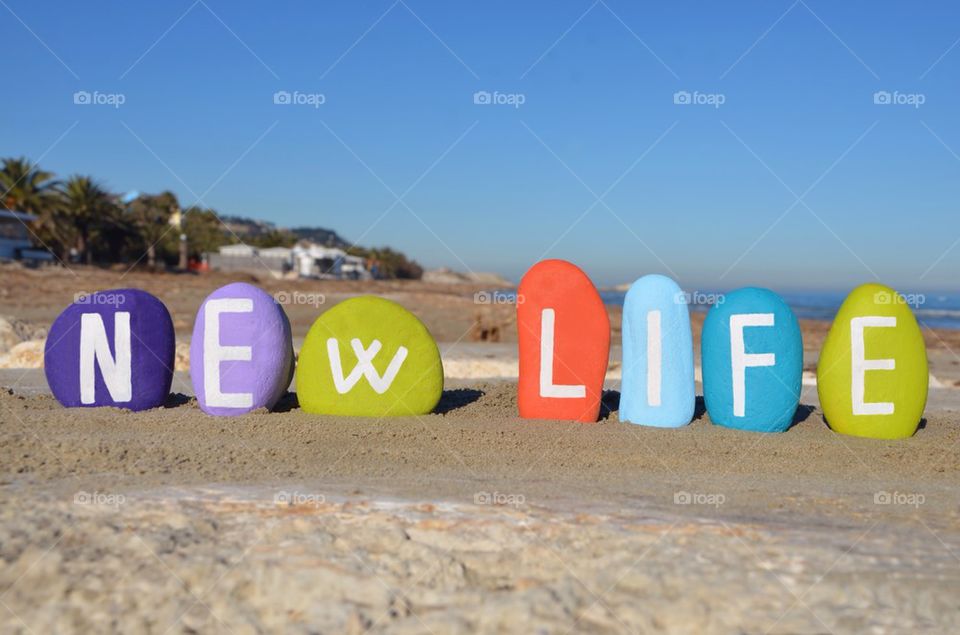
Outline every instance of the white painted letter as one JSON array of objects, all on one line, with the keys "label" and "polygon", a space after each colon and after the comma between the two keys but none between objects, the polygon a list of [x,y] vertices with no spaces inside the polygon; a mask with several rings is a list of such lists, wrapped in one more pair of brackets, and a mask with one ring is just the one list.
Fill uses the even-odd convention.
[{"label": "white painted letter", "polygon": [[730,329],[733,395],[733,414],[737,417],[745,417],[746,390],[745,371],[747,367],[767,367],[776,365],[776,358],[774,353],[749,354],[745,352],[744,335],[744,327],[767,326],[775,326],[775,317],[773,313],[756,313],[754,314],[735,314],[730,316]]},{"label": "white painted letter", "polygon": [[555,398],[585,398],[586,392],[584,385],[557,385],[553,383],[554,350],[555,346],[554,339],[555,313],[553,309],[547,308],[542,311],[541,323],[540,358],[540,396]]},{"label": "white painted letter", "polygon": [[348,376],[344,377],[339,349],[339,341],[335,338],[328,338],[327,347],[331,370],[336,390],[340,394],[345,394],[351,390],[359,380],[361,376],[365,376],[373,389],[378,394],[382,394],[388,390],[406,358],[408,351],[404,346],[400,346],[388,366],[382,378],[371,363],[383,346],[379,340],[374,339],[369,347],[365,349],[359,339],[355,338],[351,340],[351,346],[357,358],[357,363]]},{"label": "white painted letter", "polygon": [[850,323],[851,333],[852,399],[852,409],[854,415],[889,415],[894,413],[895,407],[894,403],[888,402],[865,402],[865,372],[872,370],[895,370],[895,359],[865,359],[864,329],[870,327],[896,327],[897,321],[895,317],[867,316],[853,318]]},{"label": "white painted letter", "polygon": [[253,309],[253,300],[248,298],[221,298],[208,300],[205,305],[203,343],[204,361],[203,365],[205,398],[207,405],[213,407],[240,408],[250,408],[253,404],[253,393],[223,393],[221,389],[221,361],[252,361],[252,346],[223,346],[220,342],[220,317],[222,313],[251,313]]},{"label": "white painted letter", "polygon": [[661,319],[661,311],[655,310],[647,313],[647,396],[648,406],[657,407],[661,406],[662,362]]},{"label": "white painted letter", "polygon": [[113,401],[118,403],[129,402],[132,398],[130,312],[116,312],[114,316],[114,340],[115,358],[111,354],[103,320],[100,314],[86,313],[81,315],[79,363],[80,396],[82,404],[91,404],[95,402],[95,363],[99,365],[104,382]]}]

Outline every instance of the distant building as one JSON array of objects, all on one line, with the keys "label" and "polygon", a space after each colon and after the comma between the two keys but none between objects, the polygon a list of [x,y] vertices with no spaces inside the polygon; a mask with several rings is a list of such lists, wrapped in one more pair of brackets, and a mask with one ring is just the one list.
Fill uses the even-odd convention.
[{"label": "distant building", "polygon": [[292,249],[283,247],[272,247],[257,250],[257,255],[259,259],[261,267],[265,266],[272,271],[279,271],[285,274],[293,270]]},{"label": "distant building", "polygon": [[209,268],[222,271],[239,271],[257,274],[261,274],[266,270],[274,277],[281,278],[293,268],[288,254],[286,258],[273,256],[263,257],[257,248],[244,244],[220,246],[218,253],[206,253],[205,257]]},{"label": "distant building", "polygon": [[220,247],[219,252],[205,254],[210,268],[223,271],[242,271],[254,273],[261,273],[266,270],[276,277],[282,277],[291,273],[300,278],[329,279],[370,279],[371,275],[367,270],[363,258],[347,254],[344,250],[334,247],[327,247],[307,241],[302,241],[292,248],[276,247],[259,249],[248,245],[239,244]]},{"label": "distant building", "polygon": [[257,254],[257,249],[251,246],[244,244],[236,244],[232,245],[226,245],[219,248],[219,255],[231,257],[253,257]]},{"label": "distant building", "polygon": [[31,234],[28,228],[28,224],[36,220],[36,216],[26,213],[2,209],[0,213],[0,260],[21,260],[36,263],[53,261],[53,255],[47,250],[34,248]]},{"label": "distant building", "polygon": [[372,277],[366,268],[364,258],[347,254],[343,249],[319,245],[306,241],[302,241],[292,248],[292,256],[299,277],[325,279],[368,279]]}]

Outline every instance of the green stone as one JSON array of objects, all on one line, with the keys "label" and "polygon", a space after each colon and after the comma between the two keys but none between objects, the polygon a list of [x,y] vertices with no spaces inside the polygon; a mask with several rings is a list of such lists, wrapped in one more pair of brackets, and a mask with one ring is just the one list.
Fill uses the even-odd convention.
[{"label": "green stone", "polygon": [[433,411],[440,399],[443,389],[443,368],[437,344],[423,323],[412,313],[395,302],[372,296],[362,296],[343,301],[322,314],[310,328],[302,347],[296,371],[296,388],[300,406],[309,413],[376,417],[426,414]]},{"label": "green stone", "polygon": [[892,289],[878,284],[865,284],[852,291],[841,306],[822,348],[817,369],[818,393],[825,418],[833,431],[854,436],[887,439],[903,438],[913,435],[921,420],[926,402],[929,382],[927,356],[922,334],[910,307],[902,296]]}]

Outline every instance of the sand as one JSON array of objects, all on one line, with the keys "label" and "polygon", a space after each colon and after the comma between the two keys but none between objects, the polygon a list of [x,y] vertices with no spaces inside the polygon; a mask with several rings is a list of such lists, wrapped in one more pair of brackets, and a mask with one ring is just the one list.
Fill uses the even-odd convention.
[{"label": "sand", "polygon": [[138,414],[108,409],[65,411],[48,395],[0,394],[3,517],[0,523],[0,622],[6,631],[89,630],[254,632],[279,629],[295,632],[672,632],[774,632],[955,631],[959,626],[960,565],[959,416],[949,411],[930,413],[923,429],[911,439],[896,442],[848,438],[830,432],[815,409],[803,408],[793,429],[778,435],[744,433],[713,426],[702,412],[688,429],[659,430],[618,423],[615,411],[597,425],[517,420],[513,383],[492,383],[447,391],[438,415],[383,420],[321,417],[301,412],[290,395],[279,412],[224,419],[206,417],[192,398],[173,396],[168,407]]},{"label": "sand", "polygon": [[[259,281],[269,292],[321,293],[325,304],[288,306],[296,338],[334,300],[366,291],[392,297],[415,311],[437,336],[453,376],[436,415],[382,420],[326,417],[304,414],[291,393],[277,411],[226,419],[205,416],[189,394],[189,378],[179,372],[167,407],[137,414],[111,409],[64,410],[49,395],[40,370],[0,370],[0,426],[0,632],[445,633],[469,632],[764,633],[960,632],[960,396],[959,333],[926,330],[935,383],[922,429],[905,441],[880,441],[837,436],[824,425],[813,386],[805,385],[795,426],[775,436],[714,427],[700,405],[693,425],[673,431],[619,423],[614,371],[604,419],[595,425],[517,419],[514,382],[480,380],[485,372],[510,377],[515,361],[512,307],[476,306],[470,285]],[[80,273],[4,270],[0,276],[0,314],[18,319],[14,340],[37,336],[77,291],[136,285],[154,292],[171,306],[180,341],[189,336],[194,312],[205,294],[233,278],[153,275],[80,269]],[[811,370],[828,324],[804,322],[805,366]],[[620,313],[611,308],[616,340]]]}]

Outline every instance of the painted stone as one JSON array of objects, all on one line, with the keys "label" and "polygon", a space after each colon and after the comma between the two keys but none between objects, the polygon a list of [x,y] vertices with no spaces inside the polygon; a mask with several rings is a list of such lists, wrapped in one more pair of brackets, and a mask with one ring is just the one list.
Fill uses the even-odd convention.
[{"label": "painted stone", "polygon": [[831,327],[820,354],[817,372],[818,393],[825,419],[833,431],[854,436],[888,439],[909,437],[916,431],[925,407],[928,391],[928,364],[923,336],[910,307],[902,296],[892,289],[878,284],[865,284],[853,290],[844,301]]},{"label": "painted stone", "polygon": [[200,407],[207,414],[223,416],[243,414],[259,408],[271,409],[285,393],[289,385],[294,362],[290,324],[282,307],[266,292],[250,284],[239,282],[221,287],[209,295],[200,306],[195,322],[190,348],[190,370],[193,387]]},{"label": "painted stone", "polygon": [[801,389],[803,353],[802,337],[798,322],[792,311],[778,295],[769,290],[757,288],[743,288],[728,294],[711,308],[705,320],[702,333],[702,363],[704,398],[709,416],[715,424],[744,430],[766,432],[782,432],[790,426],[798,406]]},{"label": "painted stone", "polygon": [[607,312],[593,284],[584,272],[571,263],[560,260],[545,260],[534,265],[524,276],[518,289],[517,312],[519,355],[518,403],[520,416],[524,418],[573,420],[584,422],[597,422],[609,355],[610,327]]},{"label": "painted stone", "polygon": [[166,401],[172,384],[175,343],[174,327],[169,312],[160,300],[147,292],[136,289],[118,289],[98,292],[79,297],[56,318],[49,332],[44,351],[44,367],[48,384],[55,398],[66,407],[86,407],[111,406],[137,411],[158,407]]},{"label": "painted stone", "polygon": [[625,297],[622,321],[622,345],[623,365],[619,417],[621,421],[660,427],[678,427],[688,424],[693,418],[695,407],[695,385],[693,347],[688,304],[685,294],[673,279],[660,275],[646,275],[632,284]]},{"label": "painted stone", "polygon": [[301,350],[296,373],[296,385],[299,404],[307,413],[366,416],[420,415],[432,412],[440,400],[443,389],[443,368],[437,344],[423,323],[413,314],[395,302],[372,296],[362,296],[343,301],[323,313],[310,328]]}]

